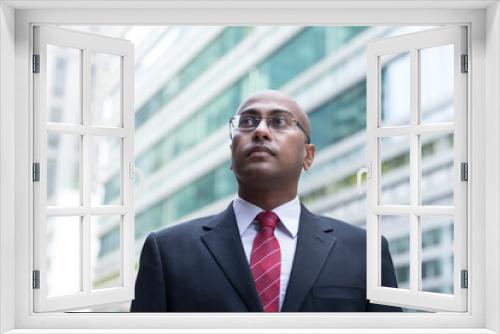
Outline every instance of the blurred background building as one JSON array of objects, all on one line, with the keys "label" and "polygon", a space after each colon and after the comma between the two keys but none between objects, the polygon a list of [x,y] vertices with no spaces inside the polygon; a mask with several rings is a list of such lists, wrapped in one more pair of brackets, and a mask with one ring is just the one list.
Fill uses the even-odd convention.
[{"label": "blurred background building", "polygon": [[[366,45],[371,40],[430,28],[426,27],[367,27],[353,26],[309,27],[275,26],[235,27],[195,26],[157,27],[108,27],[95,26],[70,28],[132,40],[135,46],[135,164],[143,173],[142,181],[136,181],[135,210],[136,267],[143,241],[149,232],[223,210],[236,195],[236,182],[230,169],[229,120],[242,100],[255,91],[268,88],[281,90],[293,96],[309,115],[312,123],[312,141],[316,146],[316,158],[311,170],[303,173],[299,188],[300,199],[312,212],[340,219],[355,225],[366,226],[366,199],[356,189],[356,173],[366,162]],[[422,222],[422,287],[424,291],[453,293],[452,218],[434,217]],[[422,136],[422,203],[453,205],[452,173],[453,157],[453,135]],[[99,217],[92,232],[95,242],[93,249],[93,287],[100,288],[120,285],[120,221],[112,217]],[[408,121],[409,99],[409,65],[407,55],[395,55],[385,60],[382,75],[382,98],[383,120],[389,124],[401,124]],[[403,204],[409,193],[409,141],[392,139],[380,144],[382,159],[382,198],[386,203]],[[381,222],[382,232],[389,240],[399,286],[409,287],[409,220],[402,216],[387,216]],[[104,162],[97,172],[94,193],[100,204],[116,203],[120,195],[120,172],[113,160],[121,148],[115,141],[100,145],[94,159]],[[430,80],[425,87],[428,97],[422,117],[428,122],[453,120],[453,92],[444,74],[442,80]],[[103,60],[94,64],[93,71],[108,80],[103,84],[93,84],[92,89],[104,112],[115,105],[119,97],[115,66]],[[50,156],[70,155],[77,150],[75,143],[63,145],[64,141],[49,139],[48,197],[59,182],[69,182],[68,171],[76,173],[74,167],[51,163]],[[56,52],[51,59],[53,76],[51,113],[57,114],[58,104],[68,102],[57,98],[72,81],[68,55]],[[453,71],[448,50],[440,49],[432,54],[424,73]],[[48,255],[57,253],[62,241],[68,239],[68,231],[53,230]],[[103,306],[103,311],[126,311],[129,304]],[[59,286],[56,274],[48,284]]]}]

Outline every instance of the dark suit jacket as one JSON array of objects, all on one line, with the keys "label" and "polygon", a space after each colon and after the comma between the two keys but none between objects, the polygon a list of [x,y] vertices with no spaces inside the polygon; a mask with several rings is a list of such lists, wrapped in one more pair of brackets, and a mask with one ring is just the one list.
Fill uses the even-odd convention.
[{"label": "dark suit jacket", "polygon": [[[226,210],[214,216],[197,219],[152,233],[147,238],[142,250],[131,312],[258,312],[262,309],[240,238],[232,203]],[[399,308],[373,304],[366,300],[366,233],[364,229],[333,219],[313,214],[302,205],[298,234],[297,246],[282,312],[330,312],[401,311]],[[391,256],[384,238],[382,249],[383,274],[382,279],[383,286],[397,286]]]}]

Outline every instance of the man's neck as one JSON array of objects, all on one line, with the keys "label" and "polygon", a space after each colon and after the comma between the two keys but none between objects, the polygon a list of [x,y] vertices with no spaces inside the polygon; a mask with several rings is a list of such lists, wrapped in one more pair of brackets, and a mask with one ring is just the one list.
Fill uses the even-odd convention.
[{"label": "man's neck", "polygon": [[297,195],[297,190],[285,191],[282,189],[272,190],[274,189],[251,189],[251,190],[239,188],[238,193],[239,197],[267,211],[269,211],[294,199]]}]

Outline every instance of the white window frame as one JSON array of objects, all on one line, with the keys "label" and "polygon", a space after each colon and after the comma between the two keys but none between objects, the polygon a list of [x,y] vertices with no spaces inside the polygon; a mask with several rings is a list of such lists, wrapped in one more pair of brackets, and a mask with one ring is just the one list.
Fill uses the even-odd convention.
[{"label": "white window frame", "polygon": [[[0,185],[0,333],[48,333],[47,329],[65,329],[64,333],[117,333],[128,327],[128,333],[145,333],[144,328],[163,328],[165,332],[178,332],[174,328],[191,328],[190,333],[238,332],[247,333],[281,332],[308,333],[340,333],[345,332],[372,333],[401,333],[500,333],[500,265],[498,258],[500,251],[499,207],[500,197],[500,115],[500,9],[496,1],[350,1],[245,1],[226,2],[186,0],[182,2],[132,1],[125,2],[107,1],[9,1],[0,2]],[[471,135],[468,143],[469,161],[468,256],[470,262],[468,312],[463,314],[451,313],[423,314],[141,314],[95,314],[33,313],[31,281],[32,219],[31,147],[33,126],[31,118],[32,98],[30,68],[32,24],[108,24],[252,24],[303,25],[314,24],[357,25],[398,24],[405,25],[468,24],[471,30],[470,50],[471,66],[468,131]],[[120,6],[135,7],[123,10]]]},{"label": "white window frame", "polygon": [[[34,162],[39,164],[40,181],[33,183],[34,197],[34,237],[33,268],[39,272],[39,288],[34,289],[34,312],[68,310],[115,302],[125,302],[134,298],[134,275],[133,264],[135,260],[134,237],[134,209],[132,183],[134,124],[133,99],[134,95],[133,82],[133,47],[131,41],[47,26],[35,26],[34,31],[34,54],[39,56],[39,73],[33,75],[34,93],[33,115],[34,135]],[[47,122],[47,46],[50,44],[81,50],[81,74],[80,82],[82,123],[81,125]],[[47,275],[47,220],[51,217],[63,216],[80,217],[80,291],[60,296],[48,296]],[[72,207],[47,206],[47,132],[58,134],[80,135],[82,139],[80,144],[81,150],[79,162],[81,203]],[[107,214],[119,215],[121,219],[120,226],[120,257],[121,285],[93,291],[91,279],[91,216]],[[120,58],[120,113],[121,125],[117,127],[95,126],[92,121],[90,89],[91,52],[113,55]],[[91,205],[91,179],[93,174],[89,167],[91,158],[90,151],[91,139],[93,135],[121,138],[119,159],[118,163],[121,170],[120,195],[122,203],[114,205]]]},{"label": "white window frame", "polygon": [[[452,311],[463,312],[467,310],[467,289],[461,287],[462,270],[467,270],[467,245],[466,241],[467,219],[467,181],[461,181],[461,163],[467,163],[467,79],[469,72],[462,74],[462,55],[467,55],[467,30],[465,26],[449,26],[377,40],[369,43],[367,49],[367,150],[368,166],[372,167],[368,175],[367,186],[367,298],[376,303],[416,308],[431,311]],[[453,45],[453,104],[454,116],[451,122],[432,124],[420,123],[420,101],[421,97],[420,78],[421,69],[419,50],[445,45]],[[420,218],[428,215],[444,215],[453,217],[453,293],[443,294],[422,291],[421,226]],[[445,206],[427,205],[419,204],[421,175],[420,134],[441,133],[453,134],[453,190],[454,204]],[[409,229],[410,269],[409,289],[393,288],[381,286],[381,242],[380,219],[383,215],[400,215],[408,217]],[[409,68],[410,105],[408,125],[394,126],[383,126],[381,120],[382,68],[381,57],[408,53],[410,59]],[[408,168],[409,184],[408,205],[395,205],[383,204],[380,200],[382,195],[380,139],[403,134],[408,138],[410,161]]]}]

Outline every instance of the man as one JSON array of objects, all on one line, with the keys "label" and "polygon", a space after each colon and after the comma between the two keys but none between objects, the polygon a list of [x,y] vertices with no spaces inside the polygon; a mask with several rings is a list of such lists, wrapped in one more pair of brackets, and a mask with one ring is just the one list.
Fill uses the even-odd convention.
[{"label": "man", "polygon": [[[307,116],[293,99],[278,91],[267,90],[252,95],[243,102],[231,120],[231,135],[232,169],[238,182],[238,196],[224,211],[216,215],[180,224],[148,235],[142,251],[134,299],[131,308],[132,312],[278,312],[317,312],[402,311],[398,308],[373,304],[366,300],[366,231],[338,220],[312,214],[298,201],[297,188],[302,169],[308,171],[314,159],[315,146],[310,143],[311,125]],[[396,287],[394,269],[385,238],[382,249],[383,274],[382,279],[383,286]]]}]

